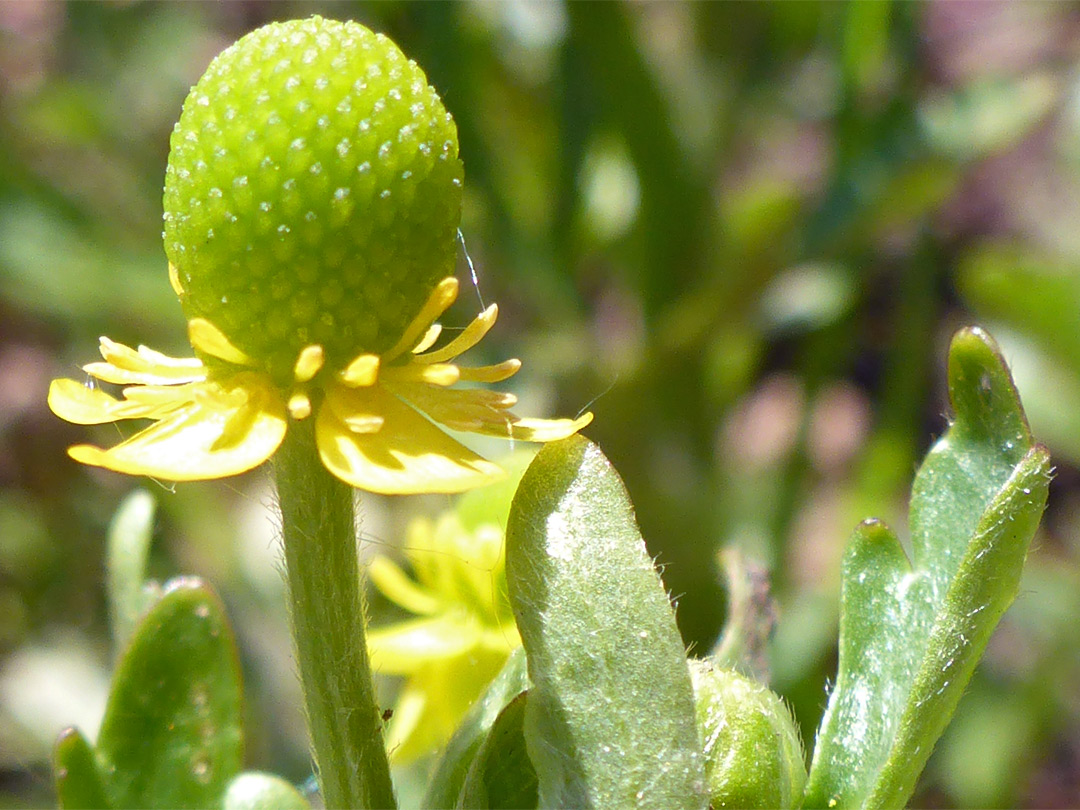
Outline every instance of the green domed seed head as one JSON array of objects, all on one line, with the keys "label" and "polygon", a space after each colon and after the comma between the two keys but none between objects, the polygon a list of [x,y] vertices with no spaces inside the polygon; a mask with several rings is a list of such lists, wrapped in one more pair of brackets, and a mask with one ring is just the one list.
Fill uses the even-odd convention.
[{"label": "green domed seed head", "polygon": [[285,385],[300,351],[311,343],[323,345],[329,369],[341,368],[361,352],[383,352],[395,344],[438,280],[453,273],[463,174],[455,124],[420,68],[389,39],[358,24],[313,18],[269,25],[248,34],[218,56],[189,94],[173,134],[164,191],[165,250],[183,289],[180,298],[187,319],[205,318]]},{"label": "green domed seed head", "polygon": [[698,725],[704,745],[706,779],[712,808],[794,808],[801,802],[806,775],[801,739],[790,712],[779,696],[763,685],[733,671],[713,667],[709,662],[691,659],[689,663],[695,695]]}]

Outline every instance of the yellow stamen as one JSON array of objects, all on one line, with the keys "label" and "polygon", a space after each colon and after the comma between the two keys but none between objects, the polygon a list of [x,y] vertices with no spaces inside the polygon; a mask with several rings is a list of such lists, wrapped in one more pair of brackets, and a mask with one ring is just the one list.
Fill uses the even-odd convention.
[{"label": "yellow stamen", "polygon": [[310,381],[321,369],[325,360],[325,356],[322,346],[316,344],[305,347],[300,353],[294,366],[294,376],[296,381],[301,383]]},{"label": "yellow stamen", "polygon": [[343,418],[343,421],[352,433],[361,434],[365,434],[376,433],[381,430],[385,422],[382,416],[371,414],[353,414]]},{"label": "yellow stamen", "polygon": [[379,356],[371,354],[362,354],[356,358],[339,374],[339,378],[344,385],[353,388],[371,386],[376,382],[381,361]]},{"label": "yellow stamen", "polygon": [[311,415],[312,407],[310,399],[305,392],[299,391],[293,393],[290,397],[287,404],[287,408],[291,417],[295,420],[302,420]]}]

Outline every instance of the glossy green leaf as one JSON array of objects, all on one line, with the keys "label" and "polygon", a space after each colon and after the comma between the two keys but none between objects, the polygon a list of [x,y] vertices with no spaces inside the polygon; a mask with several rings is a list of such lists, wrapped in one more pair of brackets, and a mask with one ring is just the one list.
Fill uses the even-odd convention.
[{"label": "glossy green leaf", "polygon": [[258,772],[245,772],[235,777],[227,786],[222,804],[224,810],[310,810],[310,802],[290,783],[276,775]]},{"label": "glossy green leaf", "polygon": [[91,810],[110,807],[105,791],[102,777],[92,746],[76,728],[67,728],[58,738],[55,750],[55,782],[59,807],[65,810]]},{"label": "glossy green leaf", "polygon": [[525,718],[526,742],[539,778],[539,807],[698,809],[707,804],[693,693],[683,647],[667,595],[640,536],[625,487],[600,449],[581,436],[546,445],[526,472],[512,504],[507,533],[507,571],[509,594],[528,659],[531,688]]},{"label": "glossy green leaf", "polygon": [[118,509],[110,525],[107,540],[107,591],[112,629],[116,648],[121,651],[134,630],[139,619],[151,600],[144,590],[145,571],[154,524],[155,504],[153,497],[144,490],[136,490],[127,496]]},{"label": "glossy green leaf", "polygon": [[1033,444],[1014,385],[993,340],[978,328],[959,331],[950,350],[949,391],[956,419],[929,453],[914,481],[910,517],[913,555],[911,563],[894,534],[882,523],[869,520],[857,529],[845,553],[842,576],[839,666],[837,680],[818,736],[805,799],[806,807],[903,807],[939,735],[946,726],[1000,616],[1015,597],[1027,549],[1046,502],[1050,461],[1044,448]]},{"label": "glossy green leaf", "polygon": [[422,806],[432,808],[448,808],[455,805],[472,762],[502,710],[518,695],[529,687],[527,665],[524,649],[518,647],[510,656],[500,673],[495,677],[485,692],[469,711],[449,742],[430,781]]},{"label": "glossy green leaf", "polygon": [[139,624],[117,669],[98,740],[98,756],[105,774],[109,800],[115,808],[176,808],[209,807],[220,803],[227,783],[239,772],[242,758],[240,674],[232,635],[219,599],[202,582],[192,577],[170,581],[164,596]]},{"label": "glossy green leaf", "polygon": [[536,773],[528,754],[524,734],[525,712],[528,694],[524,691],[511,701],[498,716],[469,769],[456,806],[460,810],[523,810],[537,807],[538,785]]}]

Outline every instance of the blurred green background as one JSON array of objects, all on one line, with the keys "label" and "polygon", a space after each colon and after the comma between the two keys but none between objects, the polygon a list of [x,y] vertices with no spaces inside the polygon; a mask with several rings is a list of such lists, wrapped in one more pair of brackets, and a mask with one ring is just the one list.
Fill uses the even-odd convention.
[{"label": "blurred green background", "polygon": [[[57,730],[73,722],[92,733],[100,717],[111,663],[101,569],[105,529],[118,500],[140,482],[76,466],[63,453],[72,441],[111,436],[61,423],[44,406],[48,382],[93,359],[98,335],[185,355],[185,325],[168,283],[161,241],[161,188],[170,132],[187,91],[219,50],[266,21],[316,14],[355,19],[390,35],[423,66],[458,122],[467,183],[462,230],[479,282],[453,312],[462,324],[485,301],[498,300],[503,315],[485,350],[494,358],[521,356],[521,412],[567,416],[589,406],[597,416],[589,430],[625,478],[643,530],[675,601],[686,644],[705,652],[723,620],[725,595],[714,556],[723,547],[738,546],[770,568],[781,617],[772,647],[773,686],[791,702],[810,740],[834,670],[839,554],[854,523],[873,514],[904,530],[906,492],[918,460],[945,425],[944,362],[948,338],[959,325],[982,323],[1003,343],[1037,436],[1050,446],[1058,465],[1049,508],[1021,590],[928,768],[913,806],[1080,806],[1080,37],[1080,6],[1061,3],[401,3],[69,3],[0,1],[0,806],[37,806],[52,801],[49,752]],[[203,575],[222,593],[236,627],[247,687],[248,765],[307,779],[306,744],[289,650],[265,471],[221,482],[149,487],[161,504],[151,572]],[[407,516],[445,507],[445,500],[362,498],[364,548],[382,550],[398,541]]]}]

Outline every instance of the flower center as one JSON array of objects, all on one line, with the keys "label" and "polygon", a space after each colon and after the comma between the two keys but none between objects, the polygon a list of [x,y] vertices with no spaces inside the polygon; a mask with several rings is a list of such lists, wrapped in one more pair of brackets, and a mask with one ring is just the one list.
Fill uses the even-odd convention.
[{"label": "flower center", "polygon": [[421,70],[385,37],[352,22],[341,23],[314,17],[259,28],[219,55],[190,93],[172,137],[164,194],[165,249],[175,270],[185,316],[206,319],[283,385],[290,381],[299,352],[313,343],[323,347],[328,368],[341,368],[361,352],[381,353],[396,343],[438,280],[453,273],[463,174],[455,125]]}]

